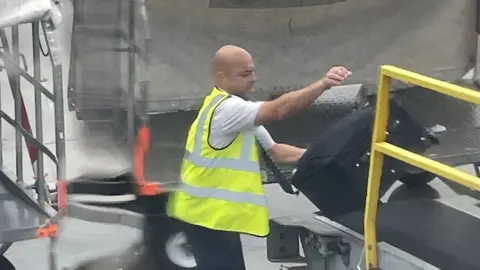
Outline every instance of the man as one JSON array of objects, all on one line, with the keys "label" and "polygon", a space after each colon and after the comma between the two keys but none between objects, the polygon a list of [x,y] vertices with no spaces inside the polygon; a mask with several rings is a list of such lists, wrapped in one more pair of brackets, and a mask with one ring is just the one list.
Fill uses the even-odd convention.
[{"label": "man", "polygon": [[181,178],[182,186],[173,193],[169,201],[168,212],[170,216],[190,224],[187,234],[197,263],[197,269],[241,270],[245,268],[240,237],[240,233],[263,237],[269,233],[269,219],[261,179],[257,141],[269,152],[276,163],[295,163],[306,150],[297,147],[275,142],[263,125],[269,122],[279,120],[311,105],[324,91],[333,86],[339,85],[351,74],[345,67],[334,67],[321,79],[302,89],[285,94],[273,101],[255,102],[245,100],[245,95],[252,87],[256,79],[254,63],[250,54],[242,48],[230,44],[218,49],[213,61],[212,69],[214,88],[204,101],[202,106],[187,135],[186,152],[182,165]]}]

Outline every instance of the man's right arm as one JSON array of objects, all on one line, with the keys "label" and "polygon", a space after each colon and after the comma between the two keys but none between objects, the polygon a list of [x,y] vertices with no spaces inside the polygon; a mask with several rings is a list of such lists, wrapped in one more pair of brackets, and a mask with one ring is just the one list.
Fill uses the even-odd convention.
[{"label": "man's right arm", "polygon": [[280,120],[301,110],[311,105],[324,91],[333,86],[339,85],[352,73],[343,67],[334,67],[320,80],[302,89],[287,93],[274,100],[263,103],[259,109],[255,119],[255,125],[263,125],[269,122]]}]

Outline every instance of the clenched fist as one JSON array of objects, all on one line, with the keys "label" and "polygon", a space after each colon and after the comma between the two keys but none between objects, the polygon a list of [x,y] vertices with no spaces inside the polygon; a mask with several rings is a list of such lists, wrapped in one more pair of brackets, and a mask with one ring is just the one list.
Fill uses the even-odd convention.
[{"label": "clenched fist", "polygon": [[321,80],[321,81],[325,86],[330,87],[337,86],[341,84],[345,79],[349,77],[352,73],[344,67],[342,66],[336,66],[332,68],[331,68]]}]

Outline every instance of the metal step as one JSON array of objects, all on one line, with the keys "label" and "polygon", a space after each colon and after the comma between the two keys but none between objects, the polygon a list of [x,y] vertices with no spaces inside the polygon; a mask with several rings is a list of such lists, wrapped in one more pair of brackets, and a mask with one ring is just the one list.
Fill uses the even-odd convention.
[{"label": "metal step", "polygon": [[37,230],[49,222],[51,213],[48,208],[50,207],[45,204],[45,210],[42,209],[33,198],[28,195],[26,191],[16,184],[13,179],[8,176],[1,168],[0,171],[0,243],[8,243],[37,238]]}]

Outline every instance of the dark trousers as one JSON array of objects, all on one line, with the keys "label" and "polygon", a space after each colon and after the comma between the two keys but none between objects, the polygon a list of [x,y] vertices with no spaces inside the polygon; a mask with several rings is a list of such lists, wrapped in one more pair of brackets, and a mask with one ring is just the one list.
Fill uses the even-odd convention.
[{"label": "dark trousers", "polygon": [[212,230],[204,227],[189,225],[187,230],[188,240],[197,263],[197,270],[245,270],[244,256],[243,255],[242,246],[239,233]]}]

